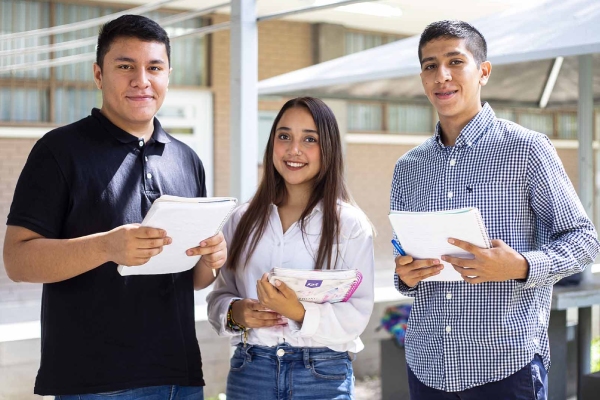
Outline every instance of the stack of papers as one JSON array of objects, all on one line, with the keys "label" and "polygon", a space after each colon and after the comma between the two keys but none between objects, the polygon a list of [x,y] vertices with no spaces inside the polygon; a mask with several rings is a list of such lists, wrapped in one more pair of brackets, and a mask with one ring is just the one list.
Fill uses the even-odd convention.
[{"label": "stack of papers", "polygon": [[442,254],[464,258],[473,258],[473,255],[447,242],[449,238],[453,238],[469,242],[474,245],[483,248],[492,248],[491,243],[480,213],[477,208],[463,208],[452,210],[433,212],[413,212],[391,211],[389,217],[392,227],[404,251],[415,259],[439,259],[444,266],[443,270],[437,275],[426,279],[423,281],[456,281],[463,280],[461,275],[448,263],[441,260]]},{"label": "stack of papers", "polygon": [[215,235],[220,231],[237,204],[236,198],[221,197],[207,198],[186,198],[174,196],[163,195],[153,203],[141,225],[157,228],[164,229],[172,240],[171,244],[163,247],[163,252],[153,257],[144,265],[130,267],[119,265],[118,272],[122,275],[150,275],[182,272],[193,268],[199,260],[200,256],[187,256],[185,252],[191,248],[199,246],[200,242]]},{"label": "stack of papers", "polygon": [[275,285],[275,280],[279,280],[283,282],[293,290],[297,295],[299,300],[317,303],[329,303],[344,302],[348,301],[360,284],[362,280],[362,274],[357,269],[345,270],[304,270],[277,268],[273,268],[269,275],[269,282]]}]

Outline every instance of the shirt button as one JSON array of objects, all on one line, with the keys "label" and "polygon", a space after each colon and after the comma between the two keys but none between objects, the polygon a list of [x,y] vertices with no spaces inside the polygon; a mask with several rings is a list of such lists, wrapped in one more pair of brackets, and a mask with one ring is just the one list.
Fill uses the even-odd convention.
[{"label": "shirt button", "polygon": [[452,198],[453,196],[453,192],[451,191],[449,191],[447,195],[449,197],[447,198]]},{"label": "shirt button", "polygon": [[144,142],[145,141],[141,140],[139,142],[139,147],[143,147],[144,146]]},{"label": "shirt button", "polygon": [[451,326],[446,326],[446,332],[449,333],[451,332]]},{"label": "shirt button", "polygon": [[285,352],[285,350],[283,349],[278,349],[276,353],[278,357],[280,357],[284,356]]},{"label": "shirt button", "polygon": [[468,141],[470,142],[467,142],[467,146],[472,146],[472,142]]},{"label": "shirt button", "polygon": [[145,160],[147,162],[148,162],[148,158],[146,155]]},{"label": "shirt button", "polygon": [[450,166],[455,166],[456,164],[456,159],[452,159],[450,162]]},{"label": "shirt button", "polygon": [[451,293],[447,293],[446,295],[446,299],[448,299],[448,300],[452,299],[452,295]]},{"label": "shirt button", "polygon": [[152,178],[152,174],[151,173],[147,173],[147,175],[146,175],[148,179],[151,179]]}]

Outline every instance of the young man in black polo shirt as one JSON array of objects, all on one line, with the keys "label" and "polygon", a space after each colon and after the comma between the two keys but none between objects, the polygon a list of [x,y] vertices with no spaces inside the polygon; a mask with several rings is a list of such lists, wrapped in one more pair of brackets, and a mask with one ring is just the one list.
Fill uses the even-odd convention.
[{"label": "young man in black polo shirt", "polygon": [[103,97],[102,109],[92,109],[92,115],[77,122],[51,131],[36,143],[19,178],[9,216],[4,251],[5,266],[9,277],[15,281],[44,283],[42,302],[42,345],[41,364],[35,386],[36,395],[57,395],[59,399],[87,399],[86,394],[113,392],[111,398],[134,399],[151,395],[151,399],[203,399],[203,379],[201,357],[195,333],[193,290],[205,287],[213,281],[212,269],[220,268],[226,260],[226,244],[221,234],[204,241],[186,253],[203,256],[192,270],[177,274],[120,277],[115,265],[142,265],[172,242],[165,231],[139,226],[153,201],[163,194],[191,197],[206,196],[204,170],[201,161],[191,149],[166,133],[154,117],[165,97],[170,71],[170,46],[167,34],[159,25],[145,17],[126,15],[107,23],[100,32],[93,75]]}]

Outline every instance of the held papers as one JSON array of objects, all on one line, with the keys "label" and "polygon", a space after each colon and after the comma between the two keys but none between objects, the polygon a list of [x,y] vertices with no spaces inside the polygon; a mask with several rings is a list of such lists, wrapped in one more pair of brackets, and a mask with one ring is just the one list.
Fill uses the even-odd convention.
[{"label": "held papers", "polygon": [[345,270],[300,270],[280,268],[273,268],[268,276],[269,282],[275,285],[275,280],[280,280],[290,287],[296,294],[299,300],[317,303],[327,303],[346,302],[356,290],[362,281],[362,274],[357,269]]},{"label": "held papers", "polygon": [[445,266],[438,275],[426,279],[423,281],[459,281],[463,278],[450,264],[441,260],[442,254],[464,258],[474,258],[471,254],[446,242],[450,237],[466,241],[483,248],[492,248],[480,211],[476,208],[464,208],[459,209],[436,212],[410,212],[392,211],[389,216],[393,229],[402,247],[406,253],[416,259],[437,258]]},{"label": "held papers", "polygon": [[166,230],[167,234],[172,240],[171,244],[163,247],[163,252],[153,257],[144,265],[130,267],[119,265],[118,272],[122,275],[150,275],[182,272],[191,269],[199,261],[200,256],[186,256],[186,250],[198,246],[201,241],[213,236],[219,232],[238,202],[235,198],[185,198],[173,196],[163,195],[153,203],[142,223],[142,225]]}]

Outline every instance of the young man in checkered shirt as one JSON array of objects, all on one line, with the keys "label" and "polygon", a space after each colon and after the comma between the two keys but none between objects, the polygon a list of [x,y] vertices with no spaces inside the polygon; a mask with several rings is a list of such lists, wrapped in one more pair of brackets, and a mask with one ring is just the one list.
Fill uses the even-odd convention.
[{"label": "young man in checkered shirt", "polygon": [[[578,198],[548,137],[505,120],[497,119],[489,104],[481,102],[480,91],[490,77],[492,67],[487,58],[486,40],[474,27],[462,21],[441,21],[430,24],[422,34],[419,45],[422,84],[426,94],[438,113],[439,121],[434,136],[399,159],[395,168],[391,193],[391,210],[418,211],[435,211],[471,207],[479,207],[494,248],[484,249],[450,237],[450,243],[472,254],[473,260],[444,256],[439,259],[414,259],[409,255],[396,257],[395,283],[399,291],[415,298],[406,337],[406,349],[411,399],[499,399],[547,399],[547,371],[550,365],[548,337],[547,332],[553,284],[562,278],[580,271],[593,262],[599,251],[597,235]],[[441,259],[461,274],[463,280],[450,282],[422,280],[439,274],[443,267]]]}]

